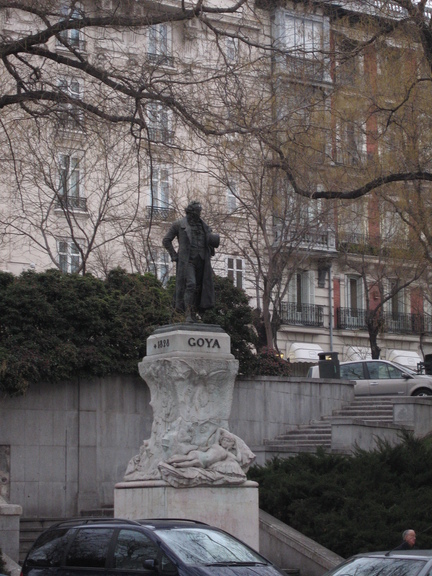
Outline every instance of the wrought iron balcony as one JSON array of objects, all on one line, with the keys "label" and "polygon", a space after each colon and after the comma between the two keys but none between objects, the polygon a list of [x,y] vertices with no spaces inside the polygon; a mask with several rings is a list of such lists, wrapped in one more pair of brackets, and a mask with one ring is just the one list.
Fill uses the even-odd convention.
[{"label": "wrought iron balcony", "polygon": [[280,317],[281,316],[282,323],[290,325],[312,326],[316,327],[323,326],[323,306],[308,304],[303,304],[292,302],[283,302],[281,305]]},{"label": "wrought iron balcony", "polygon": [[172,221],[175,217],[175,210],[172,208],[166,207],[146,206],[146,217],[155,221]]},{"label": "wrought iron balcony", "polygon": [[384,328],[386,332],[394,333],[411,334],[432,333],[432,317],[428,314],[412,314],[400,313],[384,312],[383,316],[384,320]]},{"label": "wrought iron balcony", "polygon": [[58,195],[57,198],[56,208],[58,209],[80,211],[87,212],[87,199],[82,197],[71,196],[65,195]]},{"label": "wrought iron balcony", "polygon": [[[375,320],[380,321],[383,331],[388,333],[411,334],[432,333],[432,316],[428,314],[413,314],[395,313],[384,311]],[[337,326],[339,329],[362,330],[367,331],[367,310],[363,309],[343,308],[337,308]]]},{"label": "wrought iron balcony", "polygon": [[314,251],[336,252],[336,245],[334,232],[330,230],[307,231],[302,233],[294,230],[287,230],[281,233],[281,226],[275,225],[274,229],[275,241],[275,245],[283,243],[290,247],[294,247],[301,250]]},{"label": "wrought iron balcony", "polygon": [[[312,58],[308,58],[299,52],[297,55],[289,54],[285,54],[285,61],[286,71],[295,76],[309,78],[316,82],[327,80],[326,75],[326,63],[323,59],[318,57]],[[279,58],[280,62],[282,62],[282,58]]]},{"label": "wrought iron balcony", "polygon": [[363,330],[367,330],[366,317],[367,311],[363,309],[351,308],[337,308],[337,327],[340,329]]},{"label": "wrought iron balcony", "polygon": [[165,127],[149,127],[148,131],[149,139],[154,142],[172,143],[174,132]]},{"label": "wrought iron balcony", "polygon": [[363,233],[355,233],[340,231],[338,241],[338,250],[342,252],[369,254],[373,255],[377,253],[377,248],[380,242],[378,237],[372,238],[368,235]]},{"label": "wrought iron balcony", "polygon": [[174,58],[171,56],[166,54],[162,54],[152,53],[148,52],[150,53],[147,53],[147,58],[149,62],[155,65],[160,66],[164,66],[172,68],[174,67]]}]

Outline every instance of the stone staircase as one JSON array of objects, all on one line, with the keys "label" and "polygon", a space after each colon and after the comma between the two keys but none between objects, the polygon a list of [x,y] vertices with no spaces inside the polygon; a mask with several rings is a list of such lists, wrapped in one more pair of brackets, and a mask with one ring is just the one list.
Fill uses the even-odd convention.
[{"label": "stone staircase", "polygon": [[36,539],[41,533],[43,531],[55,523],[62,520],[62,518],[20,518],[20,535],[19,558],[19,563],[22,564],[28,552]]},{"label": "stone staircase", "polygon": [[315,452],[319,446],[330,453],[331,449],[331,424],[333,419],[343,419],[360,421],[372,424],[393,423],[393,405],[391,397],[357,397],[351,403],[336,411],[330,416],[323,417],[318,421],[312,422],[308,425],[301,425],[297,428],[280,435],[273,439],[264,441],[267,452],[280,453],[286,456],[293,455],[303,452]]}]

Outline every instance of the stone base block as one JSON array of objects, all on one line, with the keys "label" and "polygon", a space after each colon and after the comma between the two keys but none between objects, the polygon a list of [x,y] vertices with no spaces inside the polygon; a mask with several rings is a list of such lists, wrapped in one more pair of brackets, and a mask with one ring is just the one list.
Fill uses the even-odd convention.
[{"label": "stone base block", "polygon": [[259,520],[258,483],[248,481],[239,486],[202,486],[190,488],[175,488],[162,481],[158,481],[124,482],[116,484],[114,494],[114,509],[115,517],[128,519],[161,518],[180,518],[196,520],[221,528],[242,540],[254,549],[259,550]]}]

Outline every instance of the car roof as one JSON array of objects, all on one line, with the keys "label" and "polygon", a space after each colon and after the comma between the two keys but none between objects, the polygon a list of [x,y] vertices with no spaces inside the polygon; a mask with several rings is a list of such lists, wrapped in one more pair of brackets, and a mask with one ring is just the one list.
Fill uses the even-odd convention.
[{"label": "car roof", "polygon": [[362,359],[352,360],[340,362],[341,366],[343,364],[349,364],[361,362],[384,362],[394,364],[394,363],[384,359],[376,359],[364,358]]},{"label": "car roof", "polygon": [[183,519],[141,519],[136,521],[141,525],[145,526],[148,528],[160,529],[165,528],[179,528],[202,527],[216,529],[218,529],[203,522],[193,520]]},{"label": "car roof", "polygon": [[206,527],[210,527],[210,526],[202,522],[186,519],[167,518],[161,519],[144,519],[134,520],[117,518],[101,517],[84,517],[82,518],[74,518],[63,520],[51,525],[49,529],[56,529],[79,528],[90,525],[95,526],[117,526],[121,525],[142,526],[155,529],[160,528],[183,528],[195,526]]},{"label": "car roof", "polygon": [[352,559],[356,558],[369,557],[383,557],[414,558],[419,559],[428,560],[432,559],[432,550],[428,549],[424,550],[417,549],[411,550],[401,550],[393,549],[395,550],[372,552],[368,553],[364,553],[353,556]]}]

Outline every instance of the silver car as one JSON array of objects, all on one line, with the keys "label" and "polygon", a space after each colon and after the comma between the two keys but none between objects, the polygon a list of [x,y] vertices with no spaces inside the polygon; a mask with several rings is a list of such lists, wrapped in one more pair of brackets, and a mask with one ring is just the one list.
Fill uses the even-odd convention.
[{"label": "silver car", "polygon": [[[384,360],[359,360],[361,361],[340,362],[340,375],[341,379],[350,380],[354,380],[356,384],[354,390],[355,395],[400,395],[423,396],[432,396],[432,376],[418,374],[414,371],[401,365]],[[310,368],[308,374],[308,378],[319,378],[319,365]]]},{"label": "silver car", "polygon": [[393,550],[395,551],[366,553],[357,555],[347,560],[332,570],[325,573],[323,576],[430,576],[432,568],[432,550]]}]

